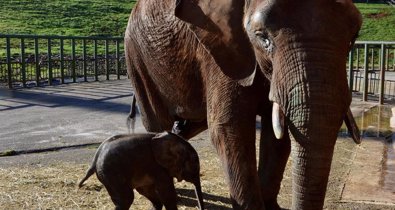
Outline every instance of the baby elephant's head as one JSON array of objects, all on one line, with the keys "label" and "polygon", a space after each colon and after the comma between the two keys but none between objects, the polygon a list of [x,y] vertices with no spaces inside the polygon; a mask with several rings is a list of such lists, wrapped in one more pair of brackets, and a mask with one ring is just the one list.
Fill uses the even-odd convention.
[{"label": "baby elephant's head", "polygon": [[155,136],[152,140],[152,148],[154,153],[155,159],[162,167],[166,168],[170,175],[180,181],[184,180],[193,183],[195,186],[195,191],[199,201],[200,207],[203,203],[203,201],[200,180],[200,167],[198,155],[194,148],[185,140],[179,136],[175,134],[167,132],[163,132]]}]

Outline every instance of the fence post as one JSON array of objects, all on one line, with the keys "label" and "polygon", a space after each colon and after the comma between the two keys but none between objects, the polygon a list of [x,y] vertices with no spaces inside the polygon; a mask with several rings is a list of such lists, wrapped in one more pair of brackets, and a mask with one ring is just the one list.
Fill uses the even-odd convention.
[{"label": "fence post", "polygon": [[6,52],[7,56],[6,54],[7,60],[7,71],[8,81],[8,85],[10,89],[13,87],[12,82],[12,74],[11,57],[11,50],[10,37],[7,37],[6,40]]},{"label": "fence post", "polygon": [[395,48],[393,48],[393,63],[392,64],[394,72],[395,70]]},{"label": "fence post", "polygon": [[73,81],[75,84],[76,80],[76,59],[75,44],[75,38],[72,38],[71,42],[72,40],[72,75]]},{"label": "fence post", "polygon": [[26,87],[26,71],[25,54],[25,45],[24,38],[21,38],[20,46],[21,50],[21,65],[22,77],[23,87]]},{"label": "fence post", "polygon": [[48,85],[52,85],[52,78],[53,80],[52,69],[52,42],[51,38],[48,38],[48,46],[47,47],[48,51]]},{"label": "fence post", "polygon": [[84,81],[87,82],[87,64],[86,59],[87,55],[86,48],[86,39],[83,39],[83,67]]},{"label": "fence post", "polygon": [[[359,49],[357,46],[356,48],[354,47],[356,50],[356,63],[357,61],[356,65],[356,69],[359,70],[359,61],[360,60],[359,56],[360,58],[359,53]],[[354,46],[356,46],[355,44]]]},{"label": "fence post", "polygon": [[117,78],[119,81],[120,77],[120,50],[119,41],[117,38],[116,43],[116,70]]},{"label": "fence post", "polygon": [[37,36],[34,40],[35,46],[35,59],[36,75],[36,82],[38,87],[40,83],[41,72],[40,69],[39,58],[40,54],[39,56],[39,44]]},{"label": "fence post", "polygon": [[97,44],[97,39],[95,39],[94,42],[94,69],[95,77],[95,81],[96,81],[100,80],[98,78],[98,65],[97,61],[98,57]]},{"label": "fence post", "polygon": [[372,49],[371,53],[372,51],[371,56],[372,70],[373,72],[375,70],[375,66],[374,51],[374,47],[372,47]]},{"label": "fence post", "polygon": [[353,62],[353,58],[354,48],[352,48],[349,53],[349,87],[351,94],[353,91],[353,82],[354,76],[353,71],[354,73]]},{"label": "fence post", "polygon": [[368,44],[364,44],[364,84],[363,97],[363,101],[367,101],[368,89],[368,73],[369,69],[368,64],[369,64],[368,59]]},{"label": "fence post", "polygon": [[63,84],[65,83],[64,76],[65,76],[64,73],[64,40],[62,37],[60,40],[60,63],[61,79],[61,83]]},{"label": "fence post", "polygon": [[109,64],[109,44],[107,38],[105,41],[105,62],[106,76],[106,80],[107,80],[111,79],[109,77],[110,73]]},{"label": "fence post", "polygon": [[383,104],[384,100],[384,93],[385,85],[384,87],[385,75],[385,45],[383,44],[381,44],[380,62],[380,90],[379,103],[382,104]]}]

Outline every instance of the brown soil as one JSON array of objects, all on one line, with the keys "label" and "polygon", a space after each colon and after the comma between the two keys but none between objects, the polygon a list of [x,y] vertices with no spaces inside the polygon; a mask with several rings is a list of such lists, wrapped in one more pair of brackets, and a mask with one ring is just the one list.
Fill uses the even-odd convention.
[{"label": "brown soil", "polygon": [[386,17],[390,15],[388,12],[381,12],[377,13],[373,13],[367,14],[368,19],[369,18],[376,19],[380,19]]}]

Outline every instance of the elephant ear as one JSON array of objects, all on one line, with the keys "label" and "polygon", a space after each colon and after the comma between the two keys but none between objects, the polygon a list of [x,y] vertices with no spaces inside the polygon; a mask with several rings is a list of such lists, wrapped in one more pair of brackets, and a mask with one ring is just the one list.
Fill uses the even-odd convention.
[{"label": "elephant ear", "polygon": [[171,176],[178,178],[182,171],[183,161],[186,154],[186,147],[180,141],[183,139],[177,139],[174,135],[167,132],[163,132],[153,137],[151,145],[152,145],[152,149],[154,154],[154,157],[158,164],[167,169]]},{"label": "elephant ear", "polygon": [[255,74],[256,63],[254,53],[247,35],[244,29],[243,25],[244,7],[245,1],[241,0],[176,0],[175,16],[188,23],[191,30],[205,47],[207,51],[211,54],[218,65],[222,70],[224,74],[237,81],[242,85],[246,86],[252,84]]}]

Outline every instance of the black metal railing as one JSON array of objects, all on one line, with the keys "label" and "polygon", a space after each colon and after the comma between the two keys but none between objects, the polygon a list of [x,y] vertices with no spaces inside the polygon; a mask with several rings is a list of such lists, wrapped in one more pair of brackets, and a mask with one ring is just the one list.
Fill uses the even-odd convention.
[{"label": "black metal railing", "polygon": [[367,41],[357,41],[349,54],[348,69],[349,88],[355,93],[360,93],[364,101],[368,101],[368,96],[378,99],[381,105],[385,99],[390,100],[395,99],[395,42]]},{"label": "black metal railing", "polygon": [[86,37],[54,36],[20,35],[0,35],[0,83],[4,86],[11,88],[40,86],[69,83],[73,82],[118,79],[122,76],[126,75],[126,66],[125,62],[122,37]]},{"label": "black metal railing", "polygon": [[[127,74],[124,54],[123,37],[81,37],[59,36],[13,35],[0,35],[0,84],[10,88],[43,86],[85,81],[93,81],[102,80],[119,79]],[[355,93],[360,93],[365,101],[371,96],[378,98],[380,104],[386,99],[395,100],[395,42],[357,41],[354,46],[349,55],[348,68],[348,76],[350,89]]]}]

